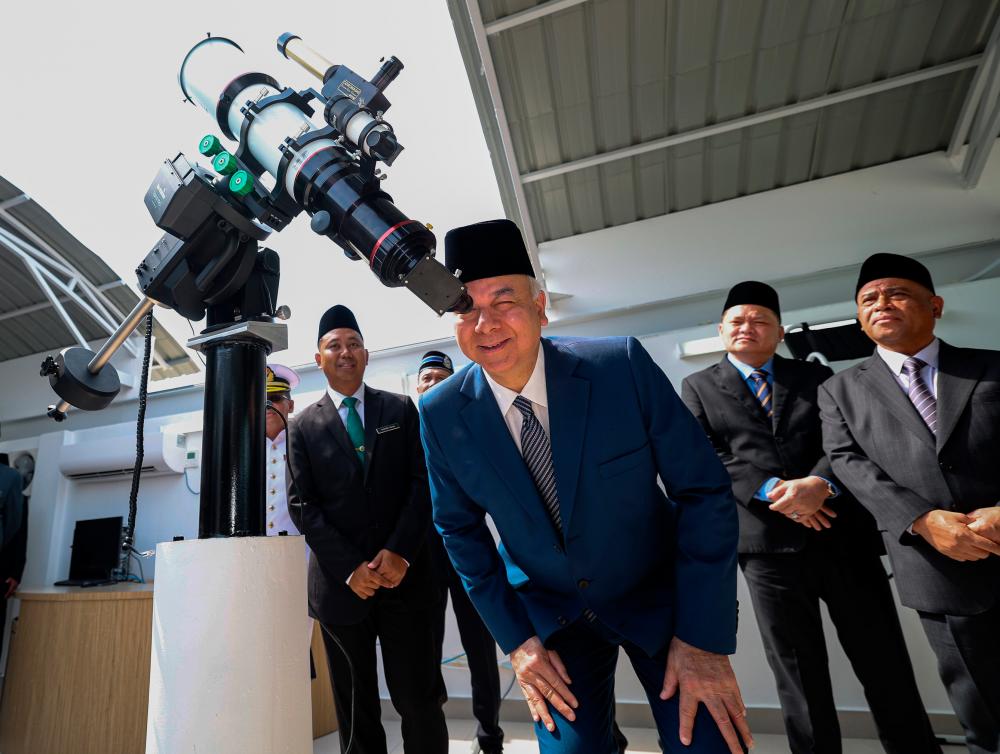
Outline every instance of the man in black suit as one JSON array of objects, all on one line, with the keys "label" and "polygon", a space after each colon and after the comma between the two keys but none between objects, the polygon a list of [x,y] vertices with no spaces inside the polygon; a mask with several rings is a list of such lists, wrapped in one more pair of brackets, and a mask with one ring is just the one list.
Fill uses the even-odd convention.
[{"label": "man in black suit", "polygon": [[842,748],[819,605],[824,600],[841,642],[863,687],[886,752],[903,754],[940,753],[919,694],[887,578],[880,559],[881,548],[873,518],[837,483],[822,447],[822,431],[816,399],[817,389],[833,372],[826,366],[783,358],[775,352],[784,335],[777,292],[765,283],[747,281],[734,286],[725,302],[719,332],[728,353],[719,363],[684,379],[681,396],[705,430],[732,478],[740,522],[739,562],[748,585],[770,667],[774,673],[792,753],[840,754]]},{"label": "man in black suit", "polygon": [[337,305],[326,312],[320,322],[316,361],[328,379],[328,392],[291,422],[287,451],[291,469],[288,500],[291,517],[310,547],[309,588],[310,613],[322,624],[340,724],[341,749],[357,754],[387,754],[378,688],[376,640],[381,648],[386,680],[393,705],[400,714],[404,747],[406,754],[445,754],[449,747],[443,707],[446,696],[433,645],[432,612],[433,595],[429,551],[425,544],[430,524],[430,500],[416,407],[408,397],[370,388],[362,380],[369,359],[356,318],[348,308]]},{"label": "man in black suit", "polygon": [[28,498],[22,495],[22,488],[26,483],[19,472],[8,466],[8,454],[0,454],[0,499],[3,507],[2,518],[6,528],[3,538],[4,542],[0,548],[0,657],[2,654],[7,605],[20,583],[25,565],[28,522]]},{"label": "man in black suit", "polygon": [[863,263],[856,289],[857,315],[865,332],[877,344],[876,353],[862,363],[835,376],[819,390],[825,446],[836,475],[875,517],[887,548],[902,603],[917,610],[938,662],[940,674],[965,733],[970,753],[1000,752],[1000,507],[1000,352],[953,347],[935,337],[934,328],[943,311],[943,299],[936,295],[929,271],[916,260],[893,254],[875,254]]},{"label": "man in black suit", "polygon": [[[446,609],[450,592],[452,605],[468,665],[471,684],[473,714],[478,724],[476,738],[480,751],[484,754],[498,754],[503,751],[503,731],[499,724],[501,700],[499,670],[497,659],[497,645],[469,598],[456,571],[448,558],[441,536],[432,530],[429,540],[435,577],[435,645],[439,662],[443,655]],[[451,358],[440,351],[432,350],[423,355],[418,371],[416,391],[420,396],[452,375],[454,370]]]}]

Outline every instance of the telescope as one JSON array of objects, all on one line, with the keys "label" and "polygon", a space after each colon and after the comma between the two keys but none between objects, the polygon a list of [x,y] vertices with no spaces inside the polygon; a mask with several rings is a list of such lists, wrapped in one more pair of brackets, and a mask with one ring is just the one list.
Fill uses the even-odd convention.
[{"label": "telescope", "polygon": [[[206,328],[187,345],[206,354],[205,410],[200,537],[263,535],[263,458],[264,366],[268,355],[287,346],[286,308],[276,305],[280,267],[277,253],[259,244],[305,211],[313,231],[337,244],[350,260],[364,260],[383,286],[407,288],[437,313],[468,311],[472,304],[464,285],[435,259],[435,237],[427,226],[406,216],[381,187],[381,165],[390,166],[404,150],[385,114],[391,105],[384,92],[404,67],[395,56],[385,60],[370,81],[344,65],[333,65],[294,35],[285,33],[277,41],[278,50],[320,80],[320,87],[295,90],[250,66],[241,47],[229,38],[208,36],[189,49],[177,76],[185,100],[203,109],[234,148],[230,150],[217,134],[206,134],[197,146],[203,165],[181,153],[164,161],[145,196],[145,205],[163,235],[136,268],[138,286],[144,297],[97,352],[77,346],[45,359],[40,370],[62,402],[49,408],[48,415],[61,422],[71,405],[84,410],[103,410],[120,391],[119,378],[109,359],[158,303],[193,321],[206,320]],[[145,378],[140,386],[140,409],[144,405]],[[135,526],[132,512],[127,536]]]}]

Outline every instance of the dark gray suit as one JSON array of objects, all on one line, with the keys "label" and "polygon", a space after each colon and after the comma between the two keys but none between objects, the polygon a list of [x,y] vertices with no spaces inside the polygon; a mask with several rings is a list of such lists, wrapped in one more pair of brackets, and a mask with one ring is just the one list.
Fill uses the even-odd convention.
[{"label": "dark gray suit", "polygon": [[929,510],[940,509],[968,512],[1000,502],[1000,352],[952,347],[941,341],[937,381],[938,433],[931,433],[881,357],[877,353],[863,363],[836,375],[820,388],[819,399],[824,428],[824,445],[837,475],[875,517],[886,544],[902,603],[919,611],[926,633],[938,658],[941,675],[973,752],[1000,752],[1000,558],[993,556],[978,562],[958,562],[939,553],[922,538],[907,532],[914,521]]},{"label": "dark gray suit", "polygon": [[940,751],[922,704],[880,554],[882,549],[873,517],[844,489],[827,504],[838,514],[831,528],[818,533],[768,508],[769,503],[754,497],[762,484],[772,477],[791,480],[815,475],[837,483],[824,450],[816,390],[833,372],[826,366],[774,356],[773,364],[773,417],[768,417],[729,358],[684,379],[681,398],[698,419],[732,478],[740,520],[739,561],[749,587],[767,658],[775,677],[791,751],[797,754],[839,754],[842,750],[819,603],[825,601],[841,642],[864,689],[885,750],[891,754],[921,754]]}]

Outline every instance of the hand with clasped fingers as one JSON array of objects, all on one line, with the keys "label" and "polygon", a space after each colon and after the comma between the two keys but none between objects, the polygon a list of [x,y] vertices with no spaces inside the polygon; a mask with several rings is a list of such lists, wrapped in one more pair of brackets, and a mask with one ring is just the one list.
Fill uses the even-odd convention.
[{"label": "hand with clasped fingers", "polygon": [[990,540],[996,544],[1000,545],[1000,505],[995,505],[990,507],[977,509],[968,514],[969,518],[974,519],[967,527],[977,534]]},{"label": "hand with clasped fingers", "polygon": [[830,496],[830,486],[823,478],[816,476],[809,476],[801,479],[783,480],[774,486],[767,496],[772,502],[770,510],[780,513],[801,524],[817,531],[831,528],[833,519],[837,517],[836,512],[825,503]]},{"label": "hand with clasped fingers", "polygon": [[660,698],[666,700],[679,693],[680,742],[686,746],[691,745],[694,723],[699,703],[704,704],[708,710],[733,754],[740,754],[744,751],[740,743],[741,738],[747,748],[753,748],[753,739],[746,717],[746,710],[728,656],[701,650],[674,636],[668,651],[666,672]]},{"label": "hand with clasped fingers", "polygon": [[941,509],[932,510],[916,519],[912,525],[912,532],[924,538],[934,548],[949,558],[960,562],[982,560],[991,555],[1000,555],[1000,544],[990,537],[1000,538],[1000,520],[991,508],[977,510],[969,514]]}]

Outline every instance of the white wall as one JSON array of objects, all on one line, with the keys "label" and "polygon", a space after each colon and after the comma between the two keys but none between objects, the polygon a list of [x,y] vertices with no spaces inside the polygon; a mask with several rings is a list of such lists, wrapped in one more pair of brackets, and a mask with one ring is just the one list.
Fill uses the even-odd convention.
[{"label": "white wall", "polygon": [[572,296],[559,304],[561,316],[579,316],[727,289],[736,279],[781,280],[859,264],[872,252],[885,251],[912,254],[977,244],[1000,236],[1000,149],[994,148],[977,188],[963,189],[958,170],[959,163],[938,152],[826,178],[541,244],[540,256],[550,290]]}]

